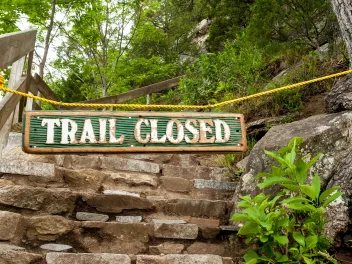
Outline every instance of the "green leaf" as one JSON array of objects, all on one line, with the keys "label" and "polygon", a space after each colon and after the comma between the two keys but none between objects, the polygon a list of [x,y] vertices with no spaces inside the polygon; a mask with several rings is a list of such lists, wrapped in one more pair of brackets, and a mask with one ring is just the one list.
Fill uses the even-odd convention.
[{"label": "green leaf", "polygon": [[326,190],[321,194],[319,198],[319,202],[321,203],[331,194],[335,191],[341,188],[339,187],[341,186],[335,186]]},{"label": "green leaf", "polygon": [[249,260],[255,259],[259,257],[255,251],[253,250],[249,250],[243,257],[246,262],[251,261]]},{"label": "green leaf", "polygon": [[312,187],[314,191],[317,195],[316,196],[316,200],[319,196],[320,192],[321,182],[320,177],[316,174],[313,178],[312,183]]},{"label": "green leaf", "polygon": [[250,220],[248,216],[244,214],[234,214],[231,219],[231,221],[248,221]]},{"label": "green leaf", "polygon": [[260,237],[260,241],[263,242],[263,243],[268,241],[268,236],[262,235]]},{"label": "green leaf", "polygon": [[275,235],[273,237],[279,244],[283,245],[288,244],[289,240],[288,240],[287,236],[283,236]]},{"label": "green leaf", "polygon": [[314,206],[307,204],[292,203],[288,205],[288,208],[300,211],[306,211],[315,212],[317,210]]},{"label": "green leaf", "polygon": [[310,258],[303,256],[302,256],[306,264],[314,264],[314,263]]},{"label": "green leaf", "polygon": [[326,208],[330,203],[334,201],[345,193],[341,192],[337,192],[335,193],[325,200],[322,206],[322,207]]},{"label": "green leaf", "polygon": [[304,234],[302,234],[299,232],[293,232],[293,236],[294,240],[300,244],[301,246],[305,247],[305,239],[303,235]]},{"label": "green leaf", "polygon": [[290,163],[289,165],[286,160],[281,157],[277,155],[273,152],[268,151],[264,150],[265,154],[273,158],[278,161],[281,165],[283,165],[287,167],[289,167]]},{"label": "green leaf", "polygon": [[300,197],[291,197],[293,198],[289,198],[282,201],[279,203],[283,204],[298,203],[305,202],[309,203],[311,201],[306,198]]},{"label": "green leaf", "polygon": [[294,192],[298,192],[298,187],[294,184],[281,184],[282,186],[289,190]]},{"label": "green leaf", "polygon": [[324,154],[320,153],[314,157],[307,163],[307,167],[308,169],[316,163],[318,159],[320,159],[323,155]]},{"label": "green leaf", "polygon": [[314,235],[306,237],[305,242],[306,240],[306,248],[309,249],[315,248],[318,241],[318,236]]},{"label": "green leaf", "polygon": [[245,224],[239,229],[238,234],[240,235],[244,235],[257,234],[259,230],[258,225],[257,223],[249,223]]},{"label": "green leaf", "polygon": [[262,189],[275,184],[281,184],[279,183],[286,184],[292,184],[296,183],[291,180],[284,177],[270,177],[272,178],[268,178],[263,182],[259,184],[258,183],[258,187]]},{"label": "green leaf", "polygon": [[308,185],[301,185],[300,188],[303,193],[308,196],[312,199],[314,200],[318,198],[319,194],[320,193],[316,193],[314,189],[312,189],[314,188]]}]

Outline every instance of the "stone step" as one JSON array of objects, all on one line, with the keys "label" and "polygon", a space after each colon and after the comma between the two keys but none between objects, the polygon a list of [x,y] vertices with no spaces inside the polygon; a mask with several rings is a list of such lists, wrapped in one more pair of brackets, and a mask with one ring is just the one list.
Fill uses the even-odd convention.
[{"label": "stone step", "polygon": [[0,161],[0,174],[28,175],[39,177],[43,177],[49,179],[53,179],[55,176],[55,166],[54,164],[38,162],[24,160],[12,159],[1,158]]},{"label": "stone step", "polygon": [[38,264],[44,263],[43,260],[43,256],[39,254],[35,254],[26,252],[24,251],[15,250],[0,248],[0,263],[3,264],[35,264],[33,263]]},{"label": "stone step", "polygon": [[191,216],[196,217],[203,217],[216,218],[220,219],[229,217],[230,210],[232,210],[233,202],[228,202],[221,200],[209,200],[201,199],[197,200],[193,199],[175,199],[173,200],[167,200],[163,205],[161,201],[158,205],[162,207],[160,211],[167,215]]},{"label": "stone step", "polygon": [[215,255],[208,255],[210,254],[204,255],[198,254],[190,255],[192,254],[187,255],[179,254],[171,254],[163,256],[153,255],[137,255],[137,257],[136,264],[223,264],[223,262],[222,257]]},{"label": "stone step", "polygon": [[174,177],[178,177],[190,180],[197,179],[224,181],[228,180],[227,174],[228,175],[230,175],[230,171],[226,168],[218,167],[194,166],[180,166],[165,164],[163,165],[162,166],[162,175],[165,176]]},{"label": "stone step", "polygon": [[77,254],[71,253],[48,253],[46,256],[46,263],[49,264],[106,264],[131,264],[131,260],[129,256],[125,254],[111,254],[105,253],[93,254],[81,253]]}]

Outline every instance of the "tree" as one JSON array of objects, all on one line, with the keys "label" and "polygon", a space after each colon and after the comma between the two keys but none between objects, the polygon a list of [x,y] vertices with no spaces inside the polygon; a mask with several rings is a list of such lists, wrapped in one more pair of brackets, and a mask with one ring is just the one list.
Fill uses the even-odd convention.
[{"label": "tree", "polygon": [[332,0],[332,5],[338,21],[339,23],[341,33],[346,43],[346,47],[349,55],[351,68],[352,68],[352,2],[349,0]]}]

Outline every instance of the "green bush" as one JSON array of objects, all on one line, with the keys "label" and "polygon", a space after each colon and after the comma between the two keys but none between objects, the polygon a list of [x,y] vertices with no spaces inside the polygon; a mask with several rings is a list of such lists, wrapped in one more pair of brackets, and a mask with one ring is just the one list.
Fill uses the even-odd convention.
[{"label": "green bush", "polygon": [[339,185],[322,192],[320,177],[316,174],[309,184],[308,175],[311,167],[320,158],[320,154],[310,160],[299,152],[299,145],[303,142],[303,138],[293,138],[287,147],[281,149],[276,153],[265,151],[266,155],[276,160],[281,165],[272,167],[270,173],[259,173],[256,178],[265,178],[258,186],[262,190],[279,184],[282,191],[273,197],[261,193],[255,197],[243,196],[237,206],[243,210],[239,213],[233,214],[231,221],[245,222],[237,234],[247,236],[246,243],[257,243],[257,250],[250,250],[243,256],[247,264],[264,263],[338,263],[327,251],[330,245],[330,241],[324,234],[325,220],[324,216],[327,206],[340,197],[343,193],[338,191]]}]

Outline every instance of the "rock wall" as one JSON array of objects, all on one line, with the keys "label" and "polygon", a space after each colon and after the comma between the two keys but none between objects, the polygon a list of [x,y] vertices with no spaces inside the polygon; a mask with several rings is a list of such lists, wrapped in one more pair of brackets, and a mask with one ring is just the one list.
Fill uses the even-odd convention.
[{"label": "rock wall", "polygon": [[21,134],[12,133],[8,145],[3,151],[0,166],[0,263],[47,263],[51,264],[76,263],[98,264],[113,263],[211,263],[234,263],[238,252],[237,245],[231,237],[236,233],[236,228],[228,223],[233,206],[232,197],[237,184],[228,180],[228,170],[217,166],[213,156],[181,155],[162,154],[157,155],[31,155],[23,153],[21,149]]}]

